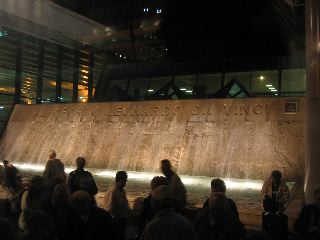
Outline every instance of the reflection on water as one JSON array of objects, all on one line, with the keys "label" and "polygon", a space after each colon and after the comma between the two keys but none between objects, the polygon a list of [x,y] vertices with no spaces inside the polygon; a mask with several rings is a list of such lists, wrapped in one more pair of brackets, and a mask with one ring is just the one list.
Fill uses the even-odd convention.
[{"label": "reflection on water", "polygon": [[[262,186],[262,180],[236,179],[224,179],[227,187],[227,194],[230,198],[234,199],[238,207],[251,208],[260,208],[260,190]],[[194,176],[180,176],[187,189],[188,195],[188,202],[190,206],[201,205],[209,197],[211,189],[210,188],[211,181],[214,177]],[[132,172],[128,171],[128,182],[126,187],[127,195],[135,197],[146,197],[150,191],[150,181],[155,176],[162,175],[159,173]],[[100,191],[105,191],[113,184],[116,172],[117,171],[104,171],[97,169],[88,169],[94,176]],[[44,169],[44,165],[15,164],[22,172],[23,177],[29,178],[37,174],[41,174]],[[75,168],[66,168],[67,174]],[[288,183],[290,189],[292,187],[293,183]]]}]

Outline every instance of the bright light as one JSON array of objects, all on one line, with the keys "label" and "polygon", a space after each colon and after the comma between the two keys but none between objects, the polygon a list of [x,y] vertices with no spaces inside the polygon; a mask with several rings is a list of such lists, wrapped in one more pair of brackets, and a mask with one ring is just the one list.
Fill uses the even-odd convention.
[{"label": "bright light", "polygon": [[192,93],[192,90],[186,90],[187,93]]},{"label": "bright light", "polygon": [[83,80],[81,81],[84,83],[89,83],[87,81]]},{"label": "bright light", "polygon": [[122,56],[120,53],[119,57],[121,58]]},{"label": "bright light", "polygon": [[159,14],[163,11],[161,9],[157,9],[156,12],[158,14]]},{"label": "bright light", "polygon": [[182,88],[179,90],[183,91],[186,91],[186,88]]},{"label": "bright light", "polygon": [[143,10],[144,12],[148,12],[150,10],[148,8],[144,8]]},{"label": "bright light", "polygon": [[3,109],[4,107],[5,106],[0,106],[0,109]]},{"label": "bright light", "polygon": [[[261,190],[262,184],[263,183],[261,180],[239,179],[222,179],[225,181],[227,189],[247,190],[251,189],[252,190]],[[206,187],[210,190],[211,181],[213,177],[181,175],[181,179],[184,184],[188,186],[193,185],[199,187]],[[162,175],[161,173],[151,172],[140,172],[128,171],[128,180],[132,179],[144,181],[150,181],[154,176],[158,176]],[[45,168],[44,165],[36,164],[22,164],[14,163],[15,166],[22,169],[38,172],[44,171]],[[103,177],[110,178],[114,178],[117,171],[109,170],[89,169],[88,169],[93,175]],[[70,173],[71,171],[75,170],[75,167],[66,167],[65,170],[66,173]]]},{"label": "bright light", "polygon": [[88,74],[89,72],[89,71],[82,69],[81,72]]},{"label": "bright light", "polygon": [[261,75],[259,78],[260,80],[264,80],[264,76]]},{"label": "bright light", "polygon": [[276,94],[273,95],[278,96],[277,92]]},{"label": "bright light", "polygon": [[266,87],[272,87],[272,85],[271,84],[267,84]]},{"label": "bright light", "polygon": [[276,89],[273,87],[269,87],[270,90]]},{"label": "bright light", "polygon": [[126,56],[124,56],[124,59],[126,59]]},{"label": "bright light", "polygon": [[275,89],[271,89],[272,92],[277,92],[277,90]]},{"label": "bright light", "polygon": [[88,77],[86,76],[82,76],[83,78],[88,79]]},{"label": "bright light", "polygon": [[155,90],[152,89],[148,89],[148,92],[153,92]]}]

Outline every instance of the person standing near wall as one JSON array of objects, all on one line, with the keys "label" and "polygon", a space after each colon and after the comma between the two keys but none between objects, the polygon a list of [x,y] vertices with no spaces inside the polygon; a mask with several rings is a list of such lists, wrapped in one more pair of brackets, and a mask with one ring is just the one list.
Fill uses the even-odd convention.
[{"label": "person standing near wall", "polygon": [[104,196],[102,205],[105,210],[109,212],[112,216],[115,222],[117,228],[117,232],[119,235],[119,240],[124,240],[125,238],[126,227],[127,223],[127,219],[129,211],[130,211],[125,189],[124,188],[126,185],[128,177],[126,171],[119,171],[116,173],[115,184],[107,190]]},{"label": "person standing near wall", "polygon": [[172,192],[173,200],[173,206],[176,211],[180,213],[183,211],[186,205],[186,197],[187,195],[185,187],[182,182],[180,178],[172,169],[171,162],[167,159],[165,159],[161,161],[161,170],[163,174],[167,177],[168,181],[168,186],[171,192]]},{"label": "person standing near wall", "polygon": [[7,160],[3,160],[3,168],[2,170],[3,182],[5,186],[9,190],[10,194],[14,195],[20,191],[22,186],[21,185],[21,177],[19,172],[17,168]]},{"label": "person standing near wall", "polygon": [[87,191],[93,198],[98,193],[98,189],[96,185],[95,181],[91,173],[87,171],[84,170],[85,164],[86,166],[86,161],[84,157],[77,157],[76,160],[77,169],[71,172],[70,173],[68,179],[68,184],[71,194],[79,190]]},{"label": "person standing near wall", "polygon": [[52,185],[50,184],[54,182],[58,179],[62,181],[62,182],[66,182],[66,175],[64,169],[64,165],[61,160],[56,158],[56,152],[53,150],[52,149],[49,153],[49,160],[47,161],[43,175],[43,177],[44,181],[47,186]]},{"label": "person standing near wall", "polygon": [[284,214],[285,206],[289,198],[289,189],[285,181],[283,180],[281,172],[277,170],[273,170],[269,178],[264,181],[261,192],[263,212],[262,217],[262,229],[266,231],[272,239],[285,239],[288,229],[288,217]]}]

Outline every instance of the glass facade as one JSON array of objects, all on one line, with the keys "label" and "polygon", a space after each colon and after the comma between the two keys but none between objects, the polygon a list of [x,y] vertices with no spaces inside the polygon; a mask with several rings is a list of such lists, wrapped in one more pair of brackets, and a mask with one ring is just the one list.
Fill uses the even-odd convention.
[{"label": "glass facade", "polygon": [[[38,104],[53,103],[90,102],[94,98],[94,94],[99,82],[108,82],[105,91],[109,91],[111,97],[116,89],[126,96],[126,99],[143,100],[155,93],[169,83],[173,83],[187,98],[208,98],[232,80],[236,80],[254,97],[301,96],[305,96],[306,86],[305,68],[283,68],[264,70],[256,70],[253,66],[251,71],[231,71],[225,72],[213,67],[212,73],[206,67],[206,73],[182,74],[175,74],[164,76],[156,76],[129,77],[114,79],[104,74],[105,67],[108,59],[106,54],[83,50],[71,49],[64,46],[23,34],[10,29],[6,29],[7,35],[0,37],[0,104],[20,103],[25,104]],[[114,98],[110,97],[106,101],[121,101],[119,97]]]}]

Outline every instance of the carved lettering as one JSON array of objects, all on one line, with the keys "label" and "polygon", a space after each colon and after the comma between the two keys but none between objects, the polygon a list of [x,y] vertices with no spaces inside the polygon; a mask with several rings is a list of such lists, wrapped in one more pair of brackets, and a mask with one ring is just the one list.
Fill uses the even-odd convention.
[{"label": "carved lettering", "polygon": [[257,105],[254,105],[253,109],[253,113],[258,115],[262,113],[263,113],[263,111],[264,107],[260,104],[255,104]]},{"label": "carved lettering", "polygon": [[242,114],[246,115],[250,115],[250,106],[249,105],[241,104],[240,107],[240,115],[244,115]]},{"label": "carved lettering", "polygon": [[161,116],[162,115],[168,115],[170,112],[170,107],[169,106],[165,106],[163,111],[162,112]]},{"label": "carved lettering", "polygon": [[199,114],[200,106],[198,105],[193,105],[193,108],[191,114],[194,115],[198,115]]},{"label": "carved lettering", "polygon": [[173,110],[173,114],[177,115],[181,113],[182,109],[181,106],[176,105]]}]

